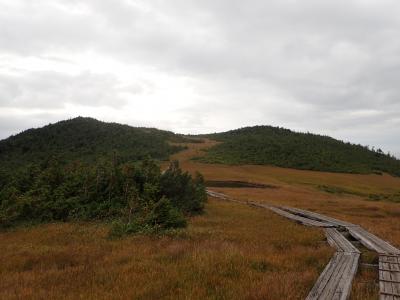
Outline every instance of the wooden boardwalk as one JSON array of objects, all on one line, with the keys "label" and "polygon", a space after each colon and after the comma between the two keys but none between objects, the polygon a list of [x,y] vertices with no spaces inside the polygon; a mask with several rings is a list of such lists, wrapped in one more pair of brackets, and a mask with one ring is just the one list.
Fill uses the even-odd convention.
[{"label": "wooden boardwalk", "polygon": [[329,244],[337,250],[333,257],[319,277],[317,281],[308,296],[306,300],[325,299],[347,299],[350,294],[352,281],[357,271],[360,255],[360,251],[335,228],[326,228],[325,231]]},{"label": "wooden boardwalk", "polygon": [[[352,236],[367,248],[378,253],[379,255],[379,280],[380,300],[400,300],[400,250],[389,243],[372,234],[361,227],[357,225],[331,218],[323,215],[294,208],[286,208],[284,209],[293,213],[297,213],[301,216],[308,216],[316,220],[331,222],[340,228],[344,228]],[[329,243],[340,251],[351,252],[356,253],[354,249],[356,249],[358,253],[360,253],[348,240],[335,229],[324,229]],[[355,273],[351,273],[343,276],[355,276]],[[325,299],[321,292],[321,298],[314,298],[317,299]],[[327,276],[324,273],[320,276]],[[328,265],[327,268],[332,267]],[[316,284],[318,286],[318,280]],[[358,260],[358,258],[353,259]]]},{"label": "wooden boardwalk", "polygon": [[349,232],[354,238],[358,240],[367,248],[371,250],[375,251],[380,254],[391,254],[400,255],[400,250],[396,248],[389,243],[370,233],[361,227],[359,226],[355,226],[357,227],[350,227],[348,228]]},{"label": "wooden boardwalk", "polygon": [[319,277],[306,299],[308,300],[325,299],[323,300],[332,299],[338,299],[343,300],[348,299],[350,294],[352,281],[357,271],[360,254],[358,253],[350,253],[338,251],[335,254]]},{"label": "wooden boardwalk", "polygon": [[329,244],[333,247],[337,249],[337,251],[342,252],[351,253],[355,253],[360,254],[361,252],[335,228],[326,228],[325,231],[326,236]]},{"label": "wooden boardwalk", "polygon": [[395,256],[379,255],[379,274],[380,296],[381,300],[400,300],[400,256]]},{"label": "wooden boardwalk", "polygon": [[[220,193],[213,191],[207,189],[206,191],[208,195],[213,197],[221,199],[228,200],[228,199],[229,197],[222,193]],[[229,199],[230,200],[232,201],[232,199]]]},{"label": "wooden boardwalk", "polygon": [[352,282],[356,274],[361,253],[343,234],[349,234],[367,248],[371,250],[376,251],[379,255],[379,276],[380,300],[400,300],[400,250],[389,243],[370,233],[361,227],[357,225],[320,214],[296,208],[286,207],[279,207],[271,205],[233,199],[224,194],[207,190],[208,195],[221,199],[268,209],[280,215],[303,225],[319,227],[324,228],[327,240],[332,247],[336,248],[337,251],[320,276],[309,294],[306,300],[329,299],[337,299],[344,300],[349,298]]},{"label": "wooden boardwalk", "polygon": [[268,208],[278,214],[294,221],[302,224],[307,226],[326,227],[332,227],[335,226],[329,223],[322,222],[315,220],[307,218],[297,215],[290,213],[277,207],[271,206],[263,206],[267,208]]},{"label": "wooden boardwalk", "polygon": [[335,225],[336,226],[348,227],[357,226],[359,226],[348,222],[338,220],[334,218],[319,214],[315,212],[308,211],[296,208],[287,207],[283,207],[283,209],[296,214],[301,215],[308,218],[330,223]]}]

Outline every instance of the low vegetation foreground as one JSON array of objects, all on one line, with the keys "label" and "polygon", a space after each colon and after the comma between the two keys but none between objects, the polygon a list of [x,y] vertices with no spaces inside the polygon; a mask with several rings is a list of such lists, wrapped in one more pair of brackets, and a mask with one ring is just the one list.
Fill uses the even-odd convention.
[{"label": "low vegetation foreground", "polygon": [[[268,211],[206,197],[206,186],[240,200],[291,206],[319,212],[359,225],[400,247],[400,205],[399,161],[381,151],[344,143],[325,137],[297,133],[269,127],[259,127],[200,137],[187,137],[164,131],[104,123],[92,119],[78,118],[22,133],[0,142],[0,299],[212,299],[304,299],[333,254],[321,230],[301,226]],[[353,284],[352,299],[377,299],[378,294],[376,269],[361,266]],[[361,263],[375,265],[377,256],[362,248]]]}]

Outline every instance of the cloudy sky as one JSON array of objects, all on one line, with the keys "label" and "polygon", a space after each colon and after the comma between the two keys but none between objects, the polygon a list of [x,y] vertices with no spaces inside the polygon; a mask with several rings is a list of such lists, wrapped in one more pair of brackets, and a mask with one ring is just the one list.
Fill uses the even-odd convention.
[{"label": "cloudy sky", "polygon": [[378,147],[400,156],[400,2],[396,0],[247,0],[84,0],[0,0],[0,138],[4,138],[21,130],[80,115],[138,126],[152,126],[184,133],[197,133],[221,131],[251,125],[266,124],[325,134],[341,139]]}]

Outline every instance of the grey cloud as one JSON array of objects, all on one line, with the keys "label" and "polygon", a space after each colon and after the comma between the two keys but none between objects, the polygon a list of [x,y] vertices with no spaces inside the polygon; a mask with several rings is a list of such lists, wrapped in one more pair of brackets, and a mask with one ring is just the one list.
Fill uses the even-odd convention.
[{"label": "grey cloud", "polygon": [[120,107],[124,105],[126,101],[120,96],[121,92],[127,92],[132,94],[141,92],[140,86],[133,86],[126,87],[122,86],[114,76],[109,74],[95,74],[88,72],[84,72],[77,75],[71,75],[55,72],[29,72],[29,73],[11,76],[9,75],[0,75],[0,108],[3,107],[25,108],[30,109],[35,108],[45,108],[50,109],[63,107],[65,104],[70,103],[80,104],[86,106],[101,106]]},{"label": "grey cloud", "polygon": [[92,26],[84,15],[79,15],[69,14],[53,5],[40,1],[37,3],[26,1],[23,9],[7,6],[3,7],[0,13],[0,49],[5,52],[16,53],[22,55],[40,55],[52,50],[65,49],[79,51],[90,45],[90,42],[100,36],[100,32],[97,31],[95,26]]},{"label": "grey cloud", "polygon": [[53,111],[45,113],[44,112],[20,113],[15,113],[5,112],[3,113],[0,109],[0,139],[8,137],[9,135],[16,134],[20,132],[29,128],[36,127],[40,127],[60,120],[60,118],[70,117],[58,112]]},{"label": "grey cloud", "polygon": [[[69,1],[16,1],[21,7],[10,0],[0,4],[0,52],[23,56],[51,56],[60,53],[77,53],[92,52],[133,67],[143,65],[161,74],[167,74],[172,78],[193,78],[197,101],[185,108],[178,108],[181,119],[161,124],[180,131],[209,131],[211,122],[216,130],[263,123],[286,126],[296,129],[332,134],[336,137],[369,144],[378,143],[399,152],[400,146],[394,137],[399,136],[400,94],[400,58],[398,54],[400,50],[400,4],[394,0],[357,0],[345,1],[295,0],[249,1],[229,0],[113,1],[109,0]],[[98,75],[83,72],[77,76],[44,72],[13,76],[3,74],[0,83],[0,106],[5,107],[61,107],[66,103],[82,102],[92,106],[109,105],[118,108],[124,105],[125,98],[118,97],[121,93],[140,94],[149,89],[146,85],[134,83],[123,87],[114,75]]]}]

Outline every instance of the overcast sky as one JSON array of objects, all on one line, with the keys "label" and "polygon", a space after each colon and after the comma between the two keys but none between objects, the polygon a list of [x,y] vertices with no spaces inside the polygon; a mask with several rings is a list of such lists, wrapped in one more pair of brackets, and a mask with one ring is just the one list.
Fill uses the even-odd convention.
[{"label": "overcast sky", "polygon": [[245,126],[266,124],[325,134],[344,140],[379,147],[400,157],[400,2],[396,0],[297,0],[163,0],[0,0],[0,138],[4,138],[21,130],[80,115],[138,126],[151,126],[183,133],[199,133],[221,131]]}]

